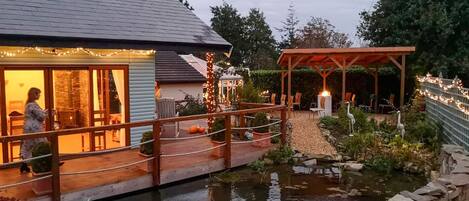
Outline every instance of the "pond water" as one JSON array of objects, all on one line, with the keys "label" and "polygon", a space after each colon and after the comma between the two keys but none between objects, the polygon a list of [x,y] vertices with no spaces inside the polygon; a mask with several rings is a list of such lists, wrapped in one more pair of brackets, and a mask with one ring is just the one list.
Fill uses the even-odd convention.
[{"label": "pond water", "polygon": [[126,201],[136,200],[143,201],[184,201],[188,200],[203,201],[221,201],[230,200],[239,201],[250,200],[269,201],[286,200],[291,201],[300,200],[323,201],[374,201],[385,200],[397,193],[404,190],[412,191],[427,183],[426,178],[422,176],[410,175],[402,173],[394,173],[386,175],[366,170],[362,172],[346,172],[342,173],[339,169],[331,166],[321,166],[309,167],[285,165],[279,165],[273,167],[261,174],[246,167],[235,169],[228,173],[213,174],[208,177],[196,179],[168,186],[164,186],[156,190],[152,190],[126,195],[126,197],[114,198],[111,200]]}]

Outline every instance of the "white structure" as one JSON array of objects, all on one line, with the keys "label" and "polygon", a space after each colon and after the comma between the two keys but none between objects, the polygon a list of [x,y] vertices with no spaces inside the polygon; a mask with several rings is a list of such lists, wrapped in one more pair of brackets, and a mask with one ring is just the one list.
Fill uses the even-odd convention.
[{"label": "white structure", "polygon": [[401,123],[401,112],[399,111],[397,111],[397,128],[400,132],[402,138],[404,137],[405,133],[405,129],[404,124]]},{"label": "white structure", "polygon": [[332,98],[329,92],[327,91],[325,91],[323,92],[317,96],[318,106],[318,108],[320,108],[324,110],[324,116],[331,116],[332,112]]},{"label": "white structure", "polygon": [[349,118],[350,122],[349,126],[351,134],[349,135],[352,136],[353,136],[354,129],[355,119],[353,115],[353,114],[350,113],[350,102],[347,102],[347,117]]}]

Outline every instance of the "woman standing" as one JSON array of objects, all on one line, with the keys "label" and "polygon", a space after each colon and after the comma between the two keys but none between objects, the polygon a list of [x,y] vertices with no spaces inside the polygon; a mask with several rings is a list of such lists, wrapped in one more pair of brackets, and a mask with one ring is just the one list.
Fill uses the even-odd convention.
[{"label": "woman standing", "polygon": [[[40,89],[32,87],[28,92],[28,98],[26,102],[24,116],[24,122],[23,133],[26,134],[35,133],[44,131],[43,124],[47,116],[47,109],[43,110],[36,102],[40,97],[41,93]],[[22,141],[20,153],[22,160],[27,159],[32,157],[32,150],[34,146],[41,142],[46,142],[48,138],[35,138],[31,139],[27,139]],[[28,167],[26,163],[22,163],[20,170],[21,173],[26,172],[30,172],[30,168]]]}]

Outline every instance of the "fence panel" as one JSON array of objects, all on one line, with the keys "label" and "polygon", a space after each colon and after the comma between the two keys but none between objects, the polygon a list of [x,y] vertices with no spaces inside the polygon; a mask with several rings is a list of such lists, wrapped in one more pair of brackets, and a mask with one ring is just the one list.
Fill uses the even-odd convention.
[{"label": "fence panel", "polygon": [[426,106],[426,110],[429,118],[441,123],[443,127],[444,140],[448,143],[462,145],[465,149],[469,150],[469,89],[463,87],[461,82],[458,78],[452,79],[445,79],[441,77],[433,77],[429,75],[417,78],[421,85],[419,92],[425,96]]}]

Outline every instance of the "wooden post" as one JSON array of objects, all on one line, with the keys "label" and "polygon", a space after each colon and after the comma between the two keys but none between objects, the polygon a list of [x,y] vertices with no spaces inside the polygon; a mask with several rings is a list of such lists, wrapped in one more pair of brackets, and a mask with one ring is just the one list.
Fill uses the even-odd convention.
[{"label": "wooden post", "polygon": [[50,138],[51,139],[51,143],[52,164],[51,168],[52,180],[52,200],[55,201],[60,201],[61,199],[60,194],[61,196],[60,183],[60,169],[59,165],[60,161],[59,156],[59,152],[58,135],[55,133],[53,133]]},{"label": "wooden post", "polygon": [[226,146],[225,144],[224,159],[225,168],[231,168],[231,152],[232,154],[231,147],[231,138],[232,134],[231,123],[231,115],[226,115],[225,118],[225,140]]},{"label": "wooden post", "polygon": [[288,60],[288,90],[287,95],[288,105],[287,103],[288,107],[288,118],[290,118],[291,114],[292,101],[289,101],[289,100],[291,97],[291,78],[292,64],[292,60],[291,55]]},{"label": "wooden post", "polygon": [[374,110],[377,114],[378,108],[379,97],[378,94],[378,85],[379,87],[378,83],[379,79],[378,68],[376,68],[374,74],[373,73],[374,81],[374,89],[375,97],[374,104],[373,108],[374,106]]},{"label": "wooden post", "polygon": [[404,104],[404,100],[405,84],[405,55],[402,55],[401,71],[400,78],[400,106],[401,108]]},{"label": "wooden post", "polygon": [[281,72],[281,94],[280,95],[284,94],[284,72]]},{"label": "wooden post", "polygon": [[[97,92],[98,91],[94,92],[94,86],[93,88],[94,83],[93,74],[93,70],[90,66],[88,70],[89,78],[89,95],[88,99],[89,111],[89,124],[92,128],[95,124],[94,119],[95,118],[94,111],[94,93],[99,93]],[[95,145],[95,135],[94,131],[92,131],[89,133],[89,137],[90,151],[95,151],[96,146]]]},{"label": "wooden post", "polygon": [[[242,113],[239,115],[239,127],[245,128],[244,127],[246,126],[245,115],[246,114]],[[243,139],[244,139],[245,136],[242,134],[240,134],[240,138]]]},{"label": "wooden post", "polygon": [[[344,66],[346,65],[342,66],[342,101],[344,101],[345,103],[346,87],[346,66]],[[345,59],[344,62],[345,64]]]},{"label": "wooden post", "polygon": [[[4,71],[5,70],[0,68],[0,126],[1,136],[7,136],[7,132],[6,111],[5,82]],[[4,164],[9,162],[8,151],[8,143],[3,141],[2,146],[3,160]]]},{"label": "wooden post", "polygon": [[160,142],[161,124],[158,120],[153,123],[153,136],[154,142],[152,143],[153,145],[153,158],[154,156],[153,165],[153,172],[152,170],[153,184],[155,186],[159,186],[160,184],[160,178],[161,170],[160,166],[161,162],[161,146]]},{"label": "wooden post", "polygon": [[281,140],[282,144],[286,144],[287,142],[287,133],[286,122],[287,120],[286,115],[287,117],[286,112],[286,108],[284,108],[286,107],[282,108],[281,113]]}]

